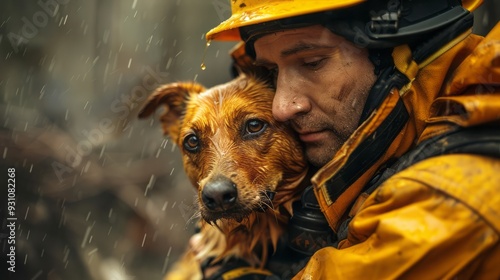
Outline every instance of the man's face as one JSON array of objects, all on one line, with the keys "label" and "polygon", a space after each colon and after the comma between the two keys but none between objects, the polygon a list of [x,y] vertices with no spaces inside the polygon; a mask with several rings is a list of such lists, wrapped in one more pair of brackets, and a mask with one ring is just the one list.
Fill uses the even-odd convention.
[{"label": "man's face", "polygon": [[269,34],[257,39],[254,46],[256,51],[256,63],[272,70],[275,74],[276,91],[273,102],[273,116],[279,121],[288,122],[299,135],[306,148],[306,156],[310,163],[318,167],[322,166],[328,162],[357,127],[368,93],[376,79],[373,66],[369,59],[367,50],[358,48],[353,44],[341,37],[334,34],[320,24],[308,27],[288,30]]}]

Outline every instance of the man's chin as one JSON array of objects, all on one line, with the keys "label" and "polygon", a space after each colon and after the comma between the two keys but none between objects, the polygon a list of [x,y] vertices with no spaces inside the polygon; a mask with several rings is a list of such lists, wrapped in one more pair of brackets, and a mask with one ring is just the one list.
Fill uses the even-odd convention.
[{"label": "man's chin", "polygon": [[306,145],[305,154],[306,158],[310,164],[318,168],[323,166],[327,163],[332,159],[335,152],[330,148],[324,146],[326,145]]}]

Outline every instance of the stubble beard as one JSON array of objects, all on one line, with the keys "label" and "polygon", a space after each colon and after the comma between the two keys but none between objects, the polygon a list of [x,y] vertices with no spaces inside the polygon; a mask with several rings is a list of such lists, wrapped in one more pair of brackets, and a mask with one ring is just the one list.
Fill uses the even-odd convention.
[{"label": "stubble beard", "polygon": [[314,143],[307,143],[305,146],[305,154],[306,158],[310,164],[318,168],[322,167],[330,161],[331,161],[342,145],[346,141],[333,134],[332,135],[328,142]]}]

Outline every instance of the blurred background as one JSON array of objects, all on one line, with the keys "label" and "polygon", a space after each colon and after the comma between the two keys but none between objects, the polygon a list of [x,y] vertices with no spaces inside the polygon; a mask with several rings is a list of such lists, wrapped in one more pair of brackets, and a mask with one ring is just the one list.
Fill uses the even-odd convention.
[{"label": "blurred background", "polygon": [[[229,2],[198,0],[157,1],[77,0],[4,1],[0,3],[0,153],[2,182],[6,182],[7,168],[14,167],[16,180],[16,273],[9,276],[17,279],[159,279],[184,250],[187,240],[193,231],[194,191],[184,175],[178,149],[163,136],[157,119],[137,120],[137,113],[148,94],[160,84],[193,79],[209,87],[230,80],[228,51],[234,43],[216,43],[207,49],[205,61],[206,71],[200,69],[205,49],[204,33],[230,15]],[[0,280],[7,271],[4,259],[10,246],[2,239]],[[7,183],[3,183],[1,197],[7,197]],[[9,234],[3,217],[2,234]],[[6,202],[2,199],[2,214],[5,218]]]},{"label": "blurred background", "polygon": [[[7,274],[6,256],[9,252],[6,199],[2,199],[1,266],[0,279],[160,279],[182,253],[189,237],[193,232],[194,199],[196,194],[184,175],[179,150],[163,136],[157,119],[137,120],[136,115],[147,95],[160,84],[193,79],[209,87],[230,80],[230,62],[227,54],[234,43],[214,43],[206,49],[204,33],[230,15],[229,1],[223,0],[121,0],[55,0],[21,1],[1,0],[0,6],[0,161],[2,184],[0,197],[7,198],[7,169],[15,167],[16,272]],[[500,3],[489,0],[477,13],[475,33],[486,34],[500,17]],[[204,71],[199,67],[203,61],[207,67]]]}]

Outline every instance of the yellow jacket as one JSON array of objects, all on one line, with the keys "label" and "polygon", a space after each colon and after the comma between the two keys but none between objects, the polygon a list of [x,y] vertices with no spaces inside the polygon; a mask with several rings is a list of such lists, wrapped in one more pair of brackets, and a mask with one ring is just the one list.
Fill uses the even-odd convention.
[{"label": "yellow jacket", "polygon": [[[327,247],[317,251],[294,279],[500,279],[500,162],[499,158],[467,154],[442,155],[421,161],[391,177],[370,195],[362,194],[362,189],[381,167],[391,159],[399,157],[422,141],[460,127],[469,127],[484,124],[500,129],[500,23],[484,38],[468,33],[464,34],[418,65],[411,57],[410,49],[406,46],[396,47],[393,54],[396,67],[411,81],[399,91],[393,90],[374,114],[364,122],[329,163],[322,168],[312,179],[316,196],[331,227],[337,231],[341,222],[349,215],[354,216],[348,228],[348,237],[339,243],[339,248]],[[403,126],[384,154],[368,167],[354,182],[350,182],[342,193],[332,198],[332,194],[339,185],[332,184],[343,180],[331,181],[344,168],[357,148],[372,135],[401,100],[409,114],[409,119]]]}]

